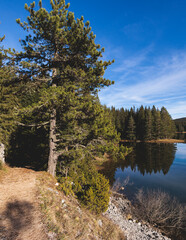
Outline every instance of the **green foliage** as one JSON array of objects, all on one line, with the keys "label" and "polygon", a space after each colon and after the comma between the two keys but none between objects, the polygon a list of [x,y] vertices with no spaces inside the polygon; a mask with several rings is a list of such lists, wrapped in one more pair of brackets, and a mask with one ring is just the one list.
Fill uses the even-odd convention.
[{"label": "green foliage", "polygon": [[60,185],[58,186],[58,190],[60,190],[64,192],[67,196],[70,195],[74,195],[74,193],[72,187],[72,183],[73,183],[71,178],[69,177],[61,177],[60,180]]},{"label": "green foliage", "polygon": [[[15,122],[17,119],[17,110],[19,106],[19,86],[15,72],[15,66],[13,65],[8,65],[8,58],[9,60],[11,54],[14,54],[9,50],[5,50],[2,45],[1,47],[0,45],[0,142],[1,142],[7,145],[11,134],[15,128],[16,125]],[[0,38],[0,44],[3,39],[4,38]]]},{"label": "green foliage", "polygon": [[127,137],[129,140],[135,140],[136,139],[135,124],[134,120],[132,116],[133,115],[131,115],[128,122]]},{"label": "green foliage", "polygon": [[132,108],[129,110],[121,108],[122,109],[118,110],[113,107],[109,110],[112,115],[112,120],[117,130],[121,135],[121,139],[138,140],[148,140],[168,138],[173,138],[175,134],[176,130],[174,122],[165,107],[161,107],[161,111],[153,106],[151,110],[150,106],[149,108],[141,106],[139,109]]},{"label": "green foliage", "polygon": [[175,119],[174,122],[176,126],[177,132],[186,132],[186,118],[181,118],[179,119]]},{"label": "green foliage", "polygon": [[128,147],[121,144],[119,147],[118,158],[119,159],[123,160],[127,155],[133,151],[133,148],[132,147]]},{"label": "green foliage", "polygon": [[[114,62],[100,60],[104,51],[105,50],[95,43],[95,37],[88,22],[84,23],[83,16],[79,19],[75,19],[73,12],[68,11],[69,5],[63,0],[58,1],[51,1],[51,11],[48,11],[42,7],[41,0],[39,3],[40,8],[36,11],[34,2],[29,7],[26,3],[25,8],[29,15],[26,22],[17,19],[17,23],[25,30],[29,32],[25,39],[21,41],[23,51],[15,54],[14,60],[19,68],[18,72],[20,80],[25,83],[23,88],[24,96],[21,103],[23,107],[20,113],[23,124],[42,124],[53,121],[53,127],[49,126],[49,132],[53,134],[49,139],[51,156],[60,156],[68,162],[74,158],[75,154],[83,149],[91,155],[107,152],[114,153],[118,148],[115,143],[119,138],[114,128],[111,124],[110,118],[99,102],[97,95],[98,91],[104,87],[114,83],[104,77],[106,68]],[[49,162],[57,162],[57,158]]]},{"label": "green foliage", "polygon": [[97,213],[100,213],[106,211],[108,207],[109,199],[109,181],[101,174],[96,171],[93,166],[91,160],[86,160],[84,159],[79,162],[75,164],[71,164],[69,167],[68,177],[62,177],[61,175],[57,176],[60,183],[60,187],[59,188],[64,191],[67,195],[69,194],[73,194],[72,191],[73,191],[82,204],[88,208],[89,209]]},{"label": "green foliage", "polygon": [[89,208],[91,210],[97,213],[100,213],[106,211],[108,207],[109,199],[109,181],[101,174],[97,173],[90,177],[90,179],[89,186],[83,190],[83,192],[81,196],[81,200],[83,204]]}]

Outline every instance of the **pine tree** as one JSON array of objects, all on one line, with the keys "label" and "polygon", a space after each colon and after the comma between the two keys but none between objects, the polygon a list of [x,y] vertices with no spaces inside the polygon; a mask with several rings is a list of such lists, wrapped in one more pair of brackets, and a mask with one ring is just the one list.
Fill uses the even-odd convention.
[{"label": "pine tree", "polygon": [[[15,66],[6,64],[9,57],[8,55],[11,54],[11,49],[5,50],[2,45],[0,48],[0,142],[6,145],[8,144],[9,138],[16,125],[15,124],[17,117],[16,113],[17,113],[16,109],[18,109],[19,102],[18,101],[19,90],[18,89],[18,85],[15,73]],[[5,37],[1,38],[0,39],[0,43],[2,42]]]},{"label": "pine tree", "polygon": [[[39,120],[39,124],[45,124],[48,120],[50,125],[49,130],[49,146],[50,150],[48,164],[48,172],[55,176],[57,161],[59,155],[68,151],[69,146],[64,147],[60,152],[57,152],[58,147],[57,142],[57,135],[58,124],[57,119],[61,120],[60,113],[67,117],[74,118],[80,113],[77,107],[79,103],[84,102],[83,98],[89,99],[89,104],[93,95],[96,95],[98,90],[105,86],[109,86],[111,82],[103,77],[105,70],[112,63],[99,60],[105,49],[100,49],[100,45],[95,43],[95,37],[88,22],[84,23],[83,17],[76,20],[73,13],[68,10],[70,4],[65,4],[65,0],[50,0],[52,10],[49,12],[42,7],[42,1],[40,0],[39,5],[39,10],[35,11],[35,1],[29,6],[25,3],[25,8],[29,13],[27,21],[22,23],[18,18],[17,23],[25,30],[30,31],[26,39],[21,41],[23,52],[17,54],[16,60],[20,68],[19,76],[21,79],[30,83],[32,87],[30,96],[34,96],[37,91],[37,98],[31,99],[24,112],[40,116]],[[64,132],[68,130],[61,128],[65,126],[60,124],[60,131]]]},{"label": "pine tree", "polygon": [[173,137],[176,131],[175,125],[170,115],[165,107],[162,107],[161,110],[160,115],[161,113],[161,137],[164,138],[169,138]]},{"label": "pine tree", "polygon": [[152,138],[152,116],[150,108],[146,109],[148,108],[145,108],[145,137],[144,135],[145,140],[151,140]]},{"label": "pine tree", "polygon": [[137,110],[137,115],[136,119],[137,118],[136,122],[137,128],[136,130],[137,134],[137,139],[144,140],[145,128],[145,113],[144,108],[142,105],[138,111]]},{"label": "pine tree", "polygon": [[122,109],[121,107],[120,112],[120,117],[121,127],[122,125],[121,130],[121,139],[124,139],[124,133],[125,135],[124,131],[126,122],[126,115],[123,107]]},{"label": "pine tree", "polygon": [[160,111],[153,106],[152,111],[152,138],[154,139],[158,139],[160,138],[161,124],[161,120]]},{"label": "pine tree", "polygon": [[134,120],[132,116],[132,114],[129,118],[128,126],[127,131],[127,138],[130,140],[135,140],[136,139],[135,124]]}]

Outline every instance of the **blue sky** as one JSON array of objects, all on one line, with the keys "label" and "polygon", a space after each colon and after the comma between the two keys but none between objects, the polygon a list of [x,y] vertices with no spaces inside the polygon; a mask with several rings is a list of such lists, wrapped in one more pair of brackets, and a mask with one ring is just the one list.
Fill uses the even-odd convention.
[{"label": "blue sky", "polygon": [[[114,85],[102,90],[99,94],[102,103],[111,106],[129,108],[133,106],[139,107],[141,105],[151,106],[154,105],[158,107],[165,106],[173,118],[186,117],[186,17],[185,13],[186,9],[186,0],[140,0],[120,0],[116,1],[102,0],[86,1],[88,0],[70,0],[70,10],[74,12],[76,17],[84,16],[85,20],[89,20],[93,31],[96,35],[96,42],[105,48],[104,59],[109,60],[115,59],[115,63],[106,70],[105,77],[115,81]],[[24,9],[24,3],[30,3],[30,0],[12,0],[4,1],[0,0],[0,35],[6,34],[6,39],[4,42],[5,47],[13,47],[20,51],[19,39],[25,35],[15,21],[16,18],[26,19],[27,13]],[[43,0],[43,7],[50,8],[49,0]]]}]

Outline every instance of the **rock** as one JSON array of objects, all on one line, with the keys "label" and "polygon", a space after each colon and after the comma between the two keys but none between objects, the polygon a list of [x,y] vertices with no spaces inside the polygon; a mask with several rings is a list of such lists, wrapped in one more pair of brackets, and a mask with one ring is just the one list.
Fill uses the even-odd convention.
[{"label": "rock", "polygon": [[111,196],[109,206],[107,212],[103,214],[106,216],[121,228],[126,236],[127,240],[146,240],[157,239],[161,240],[162,239],[166,240],[170,240],[169,238],[165,237],[160,233],[148,225],[145,225],[140,222],[135,221],[137,220],[132,220],[132,217],[130,213],[131,211],[130,206],[131,206],[130,202],[126,199],[119,197],[115,197]]},{"label": "rock", "polygon": [[82,212],[80,208],[81,207],[77,207],[77,209],[80,215],[81,213],[82,215]]},{"label": "rock", "polygon": [[46,235],[48,235],[49,240],[56,240],[57,238],[57,234],[53,232],[50,232]]},{"label": "rock", "polygon": [[65,202],[65,200],[63,198],[61,201],[62,206]]},{"label": "rock", "polygon": [[0,161],[3,163],[5,163],[5,148],[4,144],[0,143]]},{"label": "rock", "polygon": [[98,220],[98,223],[99,227],[102,227],[103,223],[102,224],[102,220]]}]

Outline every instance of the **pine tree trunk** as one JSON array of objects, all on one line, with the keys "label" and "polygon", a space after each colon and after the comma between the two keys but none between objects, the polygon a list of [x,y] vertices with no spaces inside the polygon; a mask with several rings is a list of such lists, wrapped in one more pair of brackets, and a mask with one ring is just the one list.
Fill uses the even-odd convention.
[{"label": "pine tree trunk", "polygon": [[56,109],[53,109],[51,115],[50,121],[49,144],[49,151],[48,168],[48,172],[53,176],[57,175],[56,174],[56,168],[58,156],[56,152]]},{"label": "pine tree trunk", "polygon": [[[58,157],[56,150],[56,109],[54,108],[53,107],[52,112],[50,118],[49,138],[49,150],[48,167],[48,172],[53,176],[57,175],[56,174],[56,169]],[[57,75],[57,71],[54,67],[53,72],[53,78]],[[52,87],[56,87],[56,84],[52,84]]]}]

